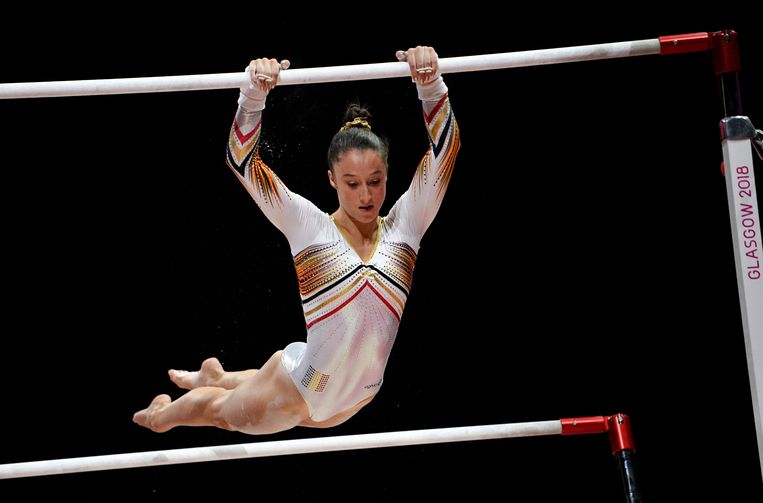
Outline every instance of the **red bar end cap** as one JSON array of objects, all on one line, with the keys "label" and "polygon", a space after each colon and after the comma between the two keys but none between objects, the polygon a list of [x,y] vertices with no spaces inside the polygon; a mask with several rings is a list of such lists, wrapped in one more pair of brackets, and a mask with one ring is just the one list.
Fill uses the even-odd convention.
[{"label": "red bar end cap", "polygon": [[710,39],[710,35],[706,32],[694,33],[659,37],[660,45],[660,54],[664,55],[679,54],[683,53],[708,51],[713,47]]},{"label": "red bar end cap", "polygon": [[602,416],[594,416],[590,417],[561,419],[562,429],[562,435],[589,434],[596,433],[600,433],[608,431],[607,417]]}]

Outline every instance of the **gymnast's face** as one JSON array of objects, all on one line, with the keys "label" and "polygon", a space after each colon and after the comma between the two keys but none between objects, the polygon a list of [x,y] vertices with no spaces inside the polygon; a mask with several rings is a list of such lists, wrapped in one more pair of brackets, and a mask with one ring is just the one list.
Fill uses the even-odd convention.
[{"label": "gymnast's face", "polygon": [[328,174],[331,185],[336,189],[341,209],[352,219],[361,223],[369,223],[376,220],[386,195],[387,167],[377,151],[370,149],[359,150],[355,149],[344,152],[337,162],[333,163],[333,170],[329,170]]}]

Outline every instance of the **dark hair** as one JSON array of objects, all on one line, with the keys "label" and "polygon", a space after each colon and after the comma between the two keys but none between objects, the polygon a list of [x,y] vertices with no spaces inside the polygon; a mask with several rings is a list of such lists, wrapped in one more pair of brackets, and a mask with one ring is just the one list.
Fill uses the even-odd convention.
[{"label": "dark hair", "polygon": [[377,151],[386,167],[388,159],[388,144],[386,140],[380,137],[372,131],[369,122],[371,118],[369,111],[358,103],[349,103],[344,115],[342,128],[333,136],[330,144],[327,157],[329,168],[333,170],[334,163],[339,161],[344,153],[351,150],[372,150]]}]

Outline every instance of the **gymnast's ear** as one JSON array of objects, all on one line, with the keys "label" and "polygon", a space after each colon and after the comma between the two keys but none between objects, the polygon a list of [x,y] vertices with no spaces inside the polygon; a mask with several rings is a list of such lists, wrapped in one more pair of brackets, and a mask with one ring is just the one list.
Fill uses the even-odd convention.
[{"label": "gymnast's ear", "polygon": [[327,172],[330,184],[335,189],[337,189],[337,185],[335,180],[333,171],[330,168]]}]

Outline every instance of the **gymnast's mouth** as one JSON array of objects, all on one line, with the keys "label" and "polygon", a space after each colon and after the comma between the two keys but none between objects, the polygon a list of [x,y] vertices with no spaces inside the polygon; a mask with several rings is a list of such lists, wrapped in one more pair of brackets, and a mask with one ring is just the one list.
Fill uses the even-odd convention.
[{"label": "gymnast's mouth", "polygon": [[368,211],[373,209],[375,207],[372,205],[369,205],[365,206],[359,206],[359,209],[363,211]]}]

